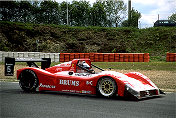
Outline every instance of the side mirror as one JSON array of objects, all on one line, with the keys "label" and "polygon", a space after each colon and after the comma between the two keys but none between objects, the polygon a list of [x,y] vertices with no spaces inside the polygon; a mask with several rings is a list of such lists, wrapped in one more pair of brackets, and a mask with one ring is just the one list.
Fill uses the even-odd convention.
[{"label": "side mirror", "polygon": [[73,75],[74,72],[71,71],[67,73],[70,75]]}]

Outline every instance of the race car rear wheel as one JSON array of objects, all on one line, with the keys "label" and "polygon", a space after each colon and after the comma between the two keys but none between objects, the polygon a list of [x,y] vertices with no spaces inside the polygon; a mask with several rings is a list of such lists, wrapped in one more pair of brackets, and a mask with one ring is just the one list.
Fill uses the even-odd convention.
[{"label": "race car rear wheel", "polygon": [[35,91],[38,86],[38,82],[39,84],[37,76],[34,71],[27,69],[28,70],[23,70],[20,75],[19,78],[20,81],[19,82],[20,86],[23,90],[28,92],[33,91]]},{"label": "race car rear wheel", "polygon": [[111,97],[115,95],[117,88],[116,82],[111,78],[109,77],[105,77],[101,78],[98,82],[97,87],[97,94],[105,97]]}]

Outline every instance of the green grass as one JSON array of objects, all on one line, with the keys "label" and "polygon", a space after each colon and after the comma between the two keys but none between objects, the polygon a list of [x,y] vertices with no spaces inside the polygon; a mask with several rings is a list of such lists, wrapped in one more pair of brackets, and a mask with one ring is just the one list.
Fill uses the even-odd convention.
[{"label": "green grass", "polygon": [[[158,70],[169,71],[176,71],[176,62],[166,62],[160,61],[162,62],[158,62],[152,61],[154,62],[94,62],[92,63],[100,67],[101,68],[106,69],[110,68],[113,69],[128,70],[156,70],[160,71]],[[18,62],[14,65],[28,65],[25,63],[20,63]],[[52,64],[51,62],[51,66],[53,66],[59,64],[59,62],[55,63],[57,62],[53,62]],[[40,66],[42,65],[40,63],[35,63]],[[5,64],[1,62],[0,64],[2,65]]]},{"label": "green grass", "polygon": [[[140,72],[147,76],[148,77],[161,89],[165,91],[167,91],[174,92],[176,87],[175,83],[176,69],[176,62],[167,62],[160,61],[156,62],[94,62],[92,63],[104,69],[112,68],[115,71],[123,73],[133,72],[135,71]],[[2,69],[0,71],[0,81],[17,81],[16,79],[16,75],[15,75],[11,77],[4,76],[4,70]],[[25,67],[27,67],[26,65],[28,64],[24,63],[16,63],[15,70],[16,68],[15,72],[18,69]],[[5,68],[4,67],[4,63],[0,63],[0,68]],[[53,66],[60,63],[51,63],[51,66]],[[40,66],[40,63],[38,63],[36,64]]]},{"label": "green grass", "polygon": [[157,70],[172,71],[176,71],[176,62],[96,62],[92,63],[104,69],[110,68],[114,69],[129,70]]},{"label": "green grass", "polygon": [[[101,68],[106,69],[110,68],[113,69],[128,70],[156,70],[161,71],[159,70],[168,71],[176,71],[176,62],[171,62],[157,61],[153,61],[151,62],[91,62],[94,64],[100,67]],[[57,64],[60,64],[58,63],[51,63],[51,66],[53,66]]]}]

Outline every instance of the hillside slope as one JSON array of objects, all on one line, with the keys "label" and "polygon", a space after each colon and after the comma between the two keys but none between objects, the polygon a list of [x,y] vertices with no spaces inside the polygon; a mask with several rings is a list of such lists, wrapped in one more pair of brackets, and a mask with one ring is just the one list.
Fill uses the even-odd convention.
[{"label": "hillside slope", "polygon": [[159,27],[143,29],[125,28],[115,28],[93,27],[77,27],[59,26],[55,25],[33,24],[29,24],[9,22],[0,21],[0,51],[31,51],[54,52],[110,52],[108,53],[115,52],[133,52],[131,53],[140,52],[148,52],[152,56],[165,56],[166,52],[176,52],[176,27]]}]

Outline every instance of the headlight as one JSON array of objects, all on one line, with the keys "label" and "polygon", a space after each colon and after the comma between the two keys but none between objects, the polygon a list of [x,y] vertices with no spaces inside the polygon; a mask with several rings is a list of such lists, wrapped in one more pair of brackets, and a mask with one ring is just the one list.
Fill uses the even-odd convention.
[{"label": "headlight", "polygon": [[126,84],[125,87],[126,90],[133,95],[137,97],[141,96],[140,95],[140,93],[138,91],[134,90],[132,86],[130,84]]}]

